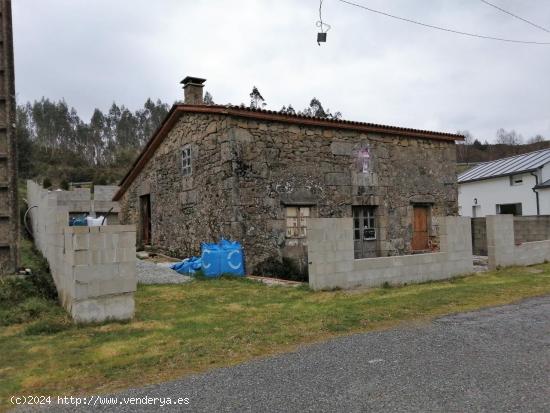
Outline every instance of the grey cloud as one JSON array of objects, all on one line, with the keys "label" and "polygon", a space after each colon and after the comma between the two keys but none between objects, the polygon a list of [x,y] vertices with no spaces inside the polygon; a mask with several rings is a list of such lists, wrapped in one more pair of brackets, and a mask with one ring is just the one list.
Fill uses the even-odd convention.
[{"label": "grey cloud", "polygon": [[[450,131],[467,129],[481,139],[493,139],[497,128],[515,129],[527,137],[540,133],[550,138],[550,89],[547,84],[550,65],[550,46],[525,46],[467,38],[414,26],[369,13],[334,0],[326,0],[323,17],[332,27],[328,35],[328,42],[320,47],[315,42],[318,5],[317,0],[203,0],[199,1],[89,0],[18,0],[13,2],[17,93],[20,102],[46,97],[65,98],[84,117],[89,117],[94,107],[105,109],[115,100],[135,109],[151,96],[171,103],[182,96],[178,81],[187,74],[206,77],[208,89],[219,103],[246,103],[252,85],[257,85],[273,110],[290,103],[296,108],[303,108],[314,95],[333,110],[340,110],[347,119]],[[355,0],[366,5],[410,18],[467,31],[513,38],[550,41],[550,36],[474,0],[384,0]],[[550,2],[498,0],[500,6],[544,24],[543,16],[550,16]]]}]

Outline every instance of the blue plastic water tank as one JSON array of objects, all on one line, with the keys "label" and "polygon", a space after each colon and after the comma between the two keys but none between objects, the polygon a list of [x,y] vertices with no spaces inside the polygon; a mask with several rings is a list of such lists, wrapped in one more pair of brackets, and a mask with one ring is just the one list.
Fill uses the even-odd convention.
[{"label": "blue plastic water tank", "polygon": [[209,243],[202,243],[201,246],[202,252],[201,256],[202,264],[202,268],[205,275],[209,277],[216,277],[222,274],[231,274],[239,276],[245,276],[244,263],[244,256],[241,244],[237,242],[230,241],[223,239],[218,244]]},{"label": "blue plastic water tank", "polygon": [[218,244],[208,243],[201,243],[201,253],[202,269],[205,276],[212,277],[218,277],[221,273],[221,250]]}]

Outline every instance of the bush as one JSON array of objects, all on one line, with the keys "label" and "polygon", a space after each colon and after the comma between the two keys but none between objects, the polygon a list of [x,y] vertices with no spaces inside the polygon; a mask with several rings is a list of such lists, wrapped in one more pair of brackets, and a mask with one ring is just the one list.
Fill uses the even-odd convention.
[{"label": "bush", "polygon": [[280,260],[275,257],[269,257],[255,267],[254,273],[258,275],[269,276],[288,280],[306,282],[308,281],[307,271],[300,271],[296,262],[292,259],[285,257]]},{"label": "bush", "polygon": [[60,184],[60,188],[63,190],[69,190],[69,182],[65,179],[63,179]]},{"label": "bush", "polygon": [[[38,318],[45,314],[64,313],[57,303],[58,296],[53,279],[43,258],[33,255],[32,258],[31,267],[33,272],[31,275],[19,276],[8,276],[0,278],[0,325],[7,325],[25,322]],[[24,248],[22,250],[27,256],[29,252]],[[25,258],[30,261],[30,256]]]},{"label": "bush", "polygon": [[52,183],[50,179],[48,178],[44,178],[43,183],[43,188],[48,189],[52,187]]}]

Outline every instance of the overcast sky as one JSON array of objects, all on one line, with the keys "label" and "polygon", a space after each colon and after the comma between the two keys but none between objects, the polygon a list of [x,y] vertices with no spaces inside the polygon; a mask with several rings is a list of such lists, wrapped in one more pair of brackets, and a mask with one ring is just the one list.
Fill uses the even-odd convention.
[{"label": "overcast sky", "polygon": [[[18,104],[44,97],[66,100],[87,121],[96,106],[106,111],[113,101],[136,110],[149,96],[171,103],[183,97],[179,82],[186,75],[204,77],[216,103],[248,103],[251,88],[255,84],[266,99],[269,109],[276,110],[290,103],[297,109],[303,109],[314,95],[328,108],[341,111],[345,119],[443,131],[470,130],[477,138],[494,140],[497,128],[514,129],[528,138],[541,133],[550,140],[550,46],[522,45],[470,38],[423,28],[375,14],[332,0],[324,0],[323,20],[331,26],[326,44],[316,45],[319,0],[16,0],[12,2]],[[459,30],[500,37],[550,42],[550,34],[530,26],[476,0],[353,0],[369,7],[404,17]],[[550,0],[491,0],[495,4],[543,26],[550,27]]]}]

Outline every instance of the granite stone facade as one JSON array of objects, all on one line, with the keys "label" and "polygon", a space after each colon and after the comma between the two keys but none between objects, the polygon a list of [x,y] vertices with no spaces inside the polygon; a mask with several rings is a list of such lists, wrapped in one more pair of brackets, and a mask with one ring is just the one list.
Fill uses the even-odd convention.
[{"label": "granite stone facade", "polygon": [[[196,110],[186,112],[173,123],[160,144],[120,194],[121,223],[138,225],[138,245],[144,219],[139,197],[150,198],[151,244],[165,252],[182,258],[199,253],[201,242],[217,240],[222,236],[241,241],[245,249],[247,272],[254,272],[258,265],[271,258],[293,257],[302,267],[307,268],[307,238],[287,237],[289,207],[306,207],[311,218],[339,218],[352,217],[352,206],[366,205],[375,207],[376,236],[376,256],[392,256],[410,253],[413,228],[413,205],[428,206],[431,217],[458,215],[454,141],[402,136],[394,133],[373,133],[329,126],[320,126],[273,120]],[[182,174],[182,151],[184,147],[191,147],[191,174]],[[429,234],[433,247],[437,248],[437,218],[429,220]]]}]

